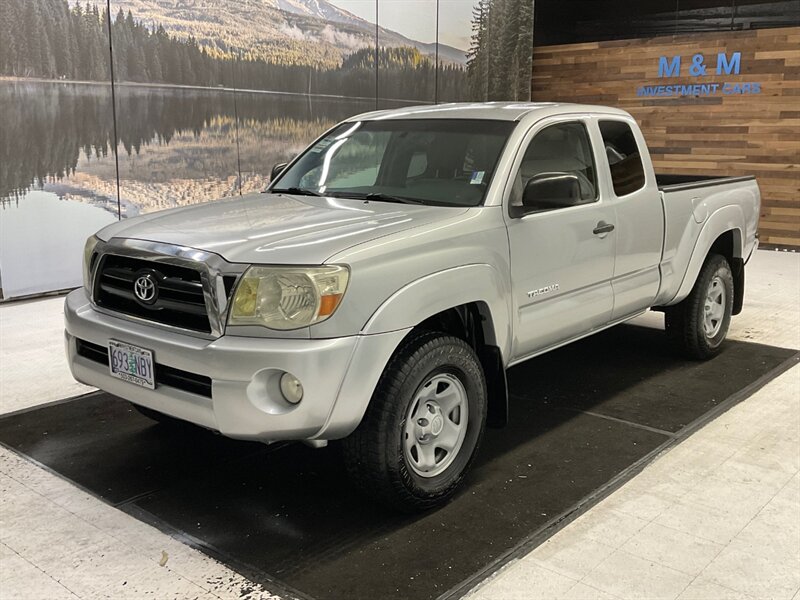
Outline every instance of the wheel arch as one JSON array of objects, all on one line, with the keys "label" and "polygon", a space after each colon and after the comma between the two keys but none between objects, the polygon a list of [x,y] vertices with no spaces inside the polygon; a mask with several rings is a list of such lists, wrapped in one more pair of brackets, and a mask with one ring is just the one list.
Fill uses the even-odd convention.
[{"label": "wheel arch", "polygon": [[673,305],[681,301],[689,295],[703,266],[711,254],[720,254],[728,260],[734,277],[735,296],[734,301],[734,314],[740,313],[743,300],[744,284],[743,254],[744,250],[744,217],[741,210],[738,206],[727,206],[712,214],[699,233],[697,240],[681,284],[677,292],[670,301],[664,304]]},{"label": "wheel arch", "polygon": [[496,268],[488,264],[470,264],[443,270],[420,278],[400,288],[378,307],[363,327],[361,333],[367,335],[417,327],[431,318],[462,306],[472,306],[480,317],[485,341],[499,348],[504,359],[510,353],[511,333],[509,300],[510,296],[510,283],[504,279]]},{"label": "wheel arch", "polygon": [[503,427],[508,421],[508,396],[506,375],[502,352],[497,345],[494,326],[490,309],[485,302],[477,301],[448,308],[429,317],[415,327],[412,331],[420,330],[439,331],[462,339],[473,348],[481,362],[486,381],[488,406],[487,425],[491,427]]},{"label": "wheel arch", "polygon": [[369,334],[404,329],[416,330],[421,329],[440,331],[461,338],[472,346],[481,361],[486,379],[489,404],[488,425],[499,427],[505,425],[508,413],[505,365],[510,352],[511,328],[509,307],[510,285],[493,265],[485,264],[471,264],[452,268],[428,275],[408,284],[397,291],[379,307],[364,326],[362,333]]},{"label": "wheel arch", "polygon": [[738,229],[731,229],[724,232],[718,236],[707,253],[706,259],[710,256],[716,254],[724,256],[730,266],[733,278],[734,288],[734,295],[732,309],[732,316],[741,313],[744,299],[745,275],[743,252],[742,232]]}]

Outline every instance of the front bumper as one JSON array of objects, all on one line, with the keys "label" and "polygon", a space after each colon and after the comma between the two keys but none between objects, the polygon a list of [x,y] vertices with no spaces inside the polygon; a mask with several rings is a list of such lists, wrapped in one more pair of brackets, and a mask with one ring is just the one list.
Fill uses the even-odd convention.
[{"label": "front bumper", "polygon": [[[98,312],[93,309],[84,290],[80,289],[68,294],[65,303],[65,330],[68,361],[73,375],[77,380],[138,404],[217,431],[229,437],[262,441],[298,439],[335,439],[348,435],[360,422],[379,377],[391,355],[408,330],[328,339],[284,339],[226,336],[209,340],[169,331]],[[107,366],[78,354],[78,339],[105,347],[111,338],[151,350],[156,364],[210,377],[211,397],[160,384],[151,390],[111,377]],[[283,401],[277,382],[282,372],[290,372],[303,383],[304,399],[295,406]]]}]

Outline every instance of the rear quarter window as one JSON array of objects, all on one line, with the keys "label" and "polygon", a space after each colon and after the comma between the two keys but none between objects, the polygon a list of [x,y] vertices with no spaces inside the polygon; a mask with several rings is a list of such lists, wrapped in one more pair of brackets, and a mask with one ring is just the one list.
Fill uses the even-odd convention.
[{"label": "rear quarter window", "polygon": [[609,165],[614,191],[618,197],[627,195],[640,189],[645,186],[645,175],[639,147],[630,126],[626,123],[621,121],[600,121],[599,125]]}]

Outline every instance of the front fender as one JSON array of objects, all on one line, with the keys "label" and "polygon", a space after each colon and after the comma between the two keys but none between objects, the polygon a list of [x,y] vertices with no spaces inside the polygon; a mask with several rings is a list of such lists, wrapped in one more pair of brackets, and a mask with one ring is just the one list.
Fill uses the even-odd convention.
[{"label": "front fender", "polygon": [[485,341],[500,348],[504,359],[510,355],[511,327],[509,302],[511,297],[510,284],[497,269],[488,264],[469,264],[448,269],[425,276],[402,287],[386,300],[373,314],[363,327],[362,334],[374,334],[411,328],[440,312],[457,306],[474,302],[483,302],[490,312],[492,327]]},{"label": "front fender", "polygon": [[424,276],[402,287],[389,297],[371,316],[361,330],[356,348],[332,410],[325,425],[314,437],[318,439],[338,439],[349,435],[360,423],[379,378],[394,351],[413,327],[440,312],[464,304],[479,302],[488,307],[492,328],[486,334],[486,342],[501,349],[502,357],[509,356],[511,335],[508,300],[510,296],[509,283],[501,277],[498,270],[487,264],[471,264],[448,269]]},{"label": "front fender", "polygon": [[671,305],[679,302],[688,296],[694,286],[700,271],[715,241],[723,234],[729,231],[733,231],[733,258],[742,258],[743,250],[743,233],[745,229],[745,219],[742,209],[735,205],[729,205],[721,208],[712,214],[701,229],[689,260],[687,268],[678,290],[670,301],[665,304]]}]

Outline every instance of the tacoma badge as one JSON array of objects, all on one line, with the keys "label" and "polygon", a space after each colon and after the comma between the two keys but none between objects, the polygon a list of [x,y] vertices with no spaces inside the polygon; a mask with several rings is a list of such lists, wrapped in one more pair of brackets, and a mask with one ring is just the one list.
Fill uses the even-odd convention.
[{"label": "tacoma badge", "polygon": [[554,291],[558,291],[560,286],[556,283],[544,287],[527,292],[527,297],[532,298],[549,293]]}]

